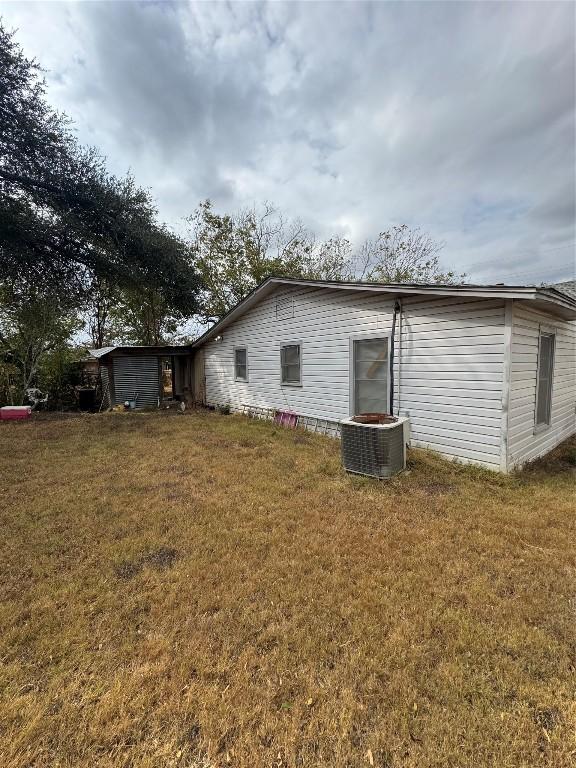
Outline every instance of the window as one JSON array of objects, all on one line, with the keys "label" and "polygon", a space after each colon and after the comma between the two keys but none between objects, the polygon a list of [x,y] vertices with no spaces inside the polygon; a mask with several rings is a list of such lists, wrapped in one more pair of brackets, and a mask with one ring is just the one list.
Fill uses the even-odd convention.
[{"label": "window", "polygon": [[539,341],[538,370],[535,423],[537,428],[550,425],[551,415],[552,388],[554,361],[555,334],[551,333],[541,333]]},{"label": "window", "polygon": [[235,356],[234,361],[235,370],[234,371],[235,379],[239,381],[248,381],[247,370],[247,352],[246,348],[237,348],[233,351]]},{"label": "window", "polygon": [[280,352],[281,360],[281,380],[282,384],[297,385],[301,384],[301,344],[282,345]]},{"label": "window", "polygon": [[388,338],[353,339],[354,393],[354,414],[373,412],[384,413],[389,412],[389,383]]}]

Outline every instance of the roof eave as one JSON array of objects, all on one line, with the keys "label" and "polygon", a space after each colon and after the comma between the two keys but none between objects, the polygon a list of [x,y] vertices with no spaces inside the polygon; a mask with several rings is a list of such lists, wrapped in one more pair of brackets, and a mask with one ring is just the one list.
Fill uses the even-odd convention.
[{"label": "roof eave", "polygon": [[462,296],[470,298],[489,298],[510,299],[536,302],[540,304],[544,302],[548,311],[569,319],[576,319],[576,302],[561,292],[553,288],[540,288],[532,286],[493,286],[397,284],[359,283],[269,277],[258,286],[220,320],[194,342],[191,347],[197,348],[219,335],[226,327],[249,309],[278,285],[297,285],[322,289],[333,288],[352,291],[357,290],[398,295]]}]

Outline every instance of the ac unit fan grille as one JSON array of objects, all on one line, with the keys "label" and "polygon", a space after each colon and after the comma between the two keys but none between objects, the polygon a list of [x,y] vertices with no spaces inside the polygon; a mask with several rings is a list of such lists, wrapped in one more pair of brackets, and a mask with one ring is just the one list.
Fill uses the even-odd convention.
[{"label": "ac unit fan grille", "polygon": [[341,443],[343,464],[345,469],[350,472],[382,478],[390,477],[401,471],[405,467],[404,429],[403,424],[399,423],[390,428],[384,429],[349,423],[342,423]]}]

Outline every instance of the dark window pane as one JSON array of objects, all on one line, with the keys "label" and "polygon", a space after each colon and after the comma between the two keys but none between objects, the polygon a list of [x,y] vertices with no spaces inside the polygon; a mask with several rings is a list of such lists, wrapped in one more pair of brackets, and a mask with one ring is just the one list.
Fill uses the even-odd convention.
[{"label": "dark window pane", "polygon": [[300,383],[300,369],[299,365],[286,365],[282,367],[282,381],[289,383]]},{"label": "dark window pane", "polygon": [[247,353],[246,349],[235,349],[235,378],[242,379],[246,380],[247,376]]},{"label": "dark window pane", "polygon": [[281,372],[282,382],[287,383],[301,383],[300,360],[300,345],[288,345],[281,348]]},{"label": "dark window pane", "polygon": [[298,345],[291,345],[283,347],[283,364],[288,365],[298,365],[300,356],[300,349]]}]

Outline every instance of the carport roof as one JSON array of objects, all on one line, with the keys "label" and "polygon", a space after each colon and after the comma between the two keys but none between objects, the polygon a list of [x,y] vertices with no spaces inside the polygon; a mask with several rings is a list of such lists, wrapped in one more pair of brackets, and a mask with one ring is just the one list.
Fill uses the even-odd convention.
[{"label": "carport roof", "polygon": [[119,345],[117,346],[110,346],[89,350],[90,355],[95,358],[101,358],[113,352],[126,352],[141,351],[146,354],[160,356],[169,356],[175,354],[185,354],[190,352],[190,345],[155,345],[151,346],[139,345]]}]

